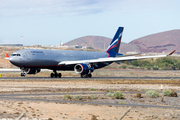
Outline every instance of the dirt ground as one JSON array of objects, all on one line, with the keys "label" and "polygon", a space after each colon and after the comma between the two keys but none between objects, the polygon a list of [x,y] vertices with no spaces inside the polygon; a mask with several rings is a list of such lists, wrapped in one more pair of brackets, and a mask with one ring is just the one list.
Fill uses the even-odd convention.
[{"label": "dirt ground", "polygon": [[[43,102],[35,102],[27,101],[29,102],[15,101],[5,101],[5,100],[0,103],[1,108],[0,113],[1,111],[1,118],[13,118],[18,117],[24,110],[26,113],[24,119],[37,119],[46,120],[52,118],[50,119],[57,120],[91,120],[93,115],[99,120],[117,120],[127,111],[129,107],[108,106],[103,105],[99,105],[95,106],[96,105],[78,104],[63,104],[59,103]],[[170,120],[170,119],[174,120],[178,120],[180,118],[178,117],[180,114],[180,110],[172,109],[152,108],[132,107],[130,111],[123,119],[126,120],[144,120],[142,119],[150,120],[154,119],[155,120],[159,119],[162,120]]]},{"label": "dirt ground", "polygon": [[[117,106],[120,104],[127,105],[125,104],[156,105],[163,106],[180,107],[180,97],[164,97],[164,102],[161,103],[162,91],[168,89],[172,89],[179,93],[180,89],[179,85],[180,81],[178,80],[169,80],[172,82],[169,84],[163,84],[163,81],[159,80],[155,80],[160,84],[151,84],[146,80],[141,80],[141,83],[137,84],[126,84],[126,80],[72,80],[30,80],[24,79],[26,80],[0,80],[0,120],[6,119],[13,120],[18,117],[21,113],[25,112],[25,116],[21,119],[28,120],[79,120],[118,120],[130,107],[131,109],[123,119],[124,120],[171,120],[169,119],[176,120],[180,119],[180,109],[172,108],[143,107],[131,106]],[[159,92],[160,96],[156,98],[150,98],[146,97],[145,92],[148,88],[150,90],[154,89]],[[124,95],[124,99],[116,99],[112,97],[107,96],[107,94],[110,90],[114,92],[121,91]],[[109,105],[74,103],[63,102],[59,102],[57,100],[70,101],[84,102],[99,103],[113,103],[118,105]],[[9,95],[9,93],[16,96],[7,96],[5,97],[14,98],[37,99],[40,101],[30,100],[14,100],[4,99],[2,95]],[[68,94],[73,98],[69,99],[64,99],[65,94]],[[142,98],[136,98],[136,93],[142,93]],[[31,96],[25,95],[17,96],[20,94],[32,94]],[[76,99],[77,95],[81,96],[81,99]],[[163,90],[161,90],[161,85],[163,85]],[[41,99],[45,99],[47,101],[41,101]],[[42,95],[48,93],[51,95]],[[54,95],[58,93],[63,95]],[[127,93],[129,92],[136,92],[134,93]],[[175,82],[177,84],[171,84]],[[73,93],[79,93],[77,94],[71,94]],[[35,95],[37,94],[43,94],[41,95]],[[56,99],[57,101],[51,101]]]}]

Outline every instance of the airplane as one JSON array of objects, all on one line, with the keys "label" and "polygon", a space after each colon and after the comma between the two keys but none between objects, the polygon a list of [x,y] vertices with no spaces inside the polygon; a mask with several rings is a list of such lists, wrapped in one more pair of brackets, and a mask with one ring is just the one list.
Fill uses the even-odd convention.
[{"label": "airplane", "polygon": [[35,49],[25,49],[19,50],[13,53],[10,57],[6,54],[6,59],[10,59],[8,60],[14,65],[20,68],[22,72],[20,76],[24,76],[27,74],[34,74],[38,73],[43,69],[48,69],[53,70],[53,73],[49,74],[52,79],[53,77],[57,78],[57,77],[61,78],[61,73],[56,72],[59,71],[74,71],[79,74],[83,78],[91,78],[92,76],[92,72],[96,69],[98,69],[106,66],[109,65],[114,62],[120,64],[121,61],[128,61],[132,62],[132,60],[151,58],[165,57],[171,55],[175,52],[175,50],[170,53],[171,54],[166,55],[146,56],[127,56],[120,53],[118,53],[120,46],[123,31],[124,27],[119,27],[109,46],[106,51],[102,52],[79,51],[61,50],[55,50]]}]

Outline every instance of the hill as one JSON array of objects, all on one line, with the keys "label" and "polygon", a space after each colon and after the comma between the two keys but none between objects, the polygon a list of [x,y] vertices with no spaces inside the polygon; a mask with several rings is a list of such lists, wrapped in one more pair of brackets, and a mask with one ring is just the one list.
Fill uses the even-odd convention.
[{"label": "hill", "polygon": [[[70,45],[74,45],[85,46],[87,45],[89,47],[93,47],[94,49],[105,50],[107,49],[110,44],[110,43],[112,39],[113,38],[109,38],[100,36],[83,36],[85,37],[81,37],[73,40],[66,43],[65,44],[69,46]],[[126,43],[122,42],[121,45],[120,51],[121,49],[130,48],[128,47],[133,46],[135,45],[130,45]],[[124,51],[123,49],[122,51]]]},{"label": "hill", "polygon": [[[180,30],[172,30],[170,31],[169,31],[153,34],[139,38],[134,40],[129,43],[126,43],[122,42],[121,44],[120,51],[121,53],[132,52],[147,52],[145,53],[153,52],[160,53],[164,51],[166,53],[176,50],[177,51],[175,52],[180,54]],[[110,38],[99,36],[83,36],[85,37],[78,38],[73,40],[66,43],[66,45],[76,45],[83,46],[87,45],[88,47],[92,47],[95,49],[105,50],[109,45],[112,39]]]},{"label": "hill", "polygon": [[127,44],[136,45],[138,47],[140,52],[154,52],[159,53],[164,51],[166,53],[170,52],[174,50],[176,50],[176,53],[180,53],[180,30],[170,30],[172,31],[168,31],[154,34],[143,37],[137,39],[132,41],[129,43]]}]

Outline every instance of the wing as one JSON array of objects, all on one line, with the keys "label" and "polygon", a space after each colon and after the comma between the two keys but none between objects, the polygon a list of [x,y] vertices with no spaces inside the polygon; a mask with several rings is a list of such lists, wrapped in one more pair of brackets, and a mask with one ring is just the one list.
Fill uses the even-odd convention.
[{"label": "wing", "polygon": [[97,59],[85,60],[69,61],[63,61],[58,64],[59,65],[71,65],[81,63],[91,64],[92,63],[99,63],[114,62],[122,61],[135,60],[140,59],[155,58],[164,57],[172,55],[176,50],[172,51],[170,54],[166,55],[162,55],[150,56],[140,56],[138,57],[134,56],[120,57],[115,57],[101,58]]}]

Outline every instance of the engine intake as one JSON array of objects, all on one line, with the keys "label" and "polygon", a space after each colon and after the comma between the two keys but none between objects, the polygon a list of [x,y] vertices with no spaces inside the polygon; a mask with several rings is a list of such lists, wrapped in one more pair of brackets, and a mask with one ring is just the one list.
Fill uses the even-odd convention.
[{"label": "engine intake", "polygon": [[74,70],[76,73],[81,74],[89,74],[94,71],[94,67],[92,67],[89,63],[88,65],[86,64],[80,63],[82,64],[79,64],[75,65]]}]

